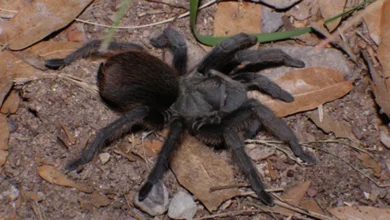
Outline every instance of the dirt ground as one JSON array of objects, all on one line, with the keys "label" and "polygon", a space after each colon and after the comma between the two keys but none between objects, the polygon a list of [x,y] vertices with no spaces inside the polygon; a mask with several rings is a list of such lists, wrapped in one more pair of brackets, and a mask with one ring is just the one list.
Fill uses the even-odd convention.
[{"label": "dirt ground", "polygon": [[[131,196],[139,190],[141,184],[148,173],[148,167],[143,159],[136,157],[132,161],[113,151],[120,145],[131,147],[132,134],[112,144],[105,151],[111,156],[108,162],[104,165],[97,159],[77,172],[68,172],[68,177],[105,195],[110,203],[106,206],[97,208],[91,205],[92,195],[67,187],[51,184],[40,177],[36,168],[44,163],[61,167],[81,152],[89,138],[94,138],[95,132],[119,116],[103,106],[97,94],[60,78],[34,80],[20,88],[22,101],[16,114],[9,116],[9,124],[12,131],[9,141],[9,155],[7,163],[0,170],[0,192],[13,192],[16,196],[1,200],[0,212],[16,219],[55,219],[132,219],[153,218],[131,205]],[[367,69],[363,61],[359,61],[354,67],[355,86],[349,94],[342,98],[323,105],[324,111],[329,113],[335,121],[345,121],[353,127],[355,137],[360,140],[362,148],[370,152],[381,167],[379,180],[375,178],[372,170],[364,167],[358,157],[359,153],[350,147],[337,143],[317,143],[316,146],[333,154],[326,153],[317,149],[308,149],[318,157],[318,163],[312,166],[300,166],[288,159],[275,156],[270,158],[271,165],[277,173],[278,179],[271,181],[270,177],[265,177],[265,182],[269,188],[283,187],[287,190],[306,181],[311,180],[310,193],[324,212],[329,208],[347,204],[373,206],[387,208],[390,202],[390,188],[379,187],[351,167],[356,167],[382,184],[389,184],[390,172],[386,166],[386,161],[390,159],[389,151],[379,141],[379,125],[387,125],[388,119],[379,115],[367,78]],[[120,25],[136,25],[149,23],[172,17],[185,10],[166,5],[137,0],[132,2],[132,8]],[[335,136],[323,132],[308,117],[309,111],[284,118],[302,142],[327,139],[334,140]],[[118,40],[132,42],[145,46],[154,55],[162,58],[162,50],[153,49],[148,40],[152,34],[162,30],[167,25],[160,25],[147,28],[120,31],[114,36]],[[93,86],[96,82],[96,71],[100,61],[81,60],[56,72],[60,74],[74,76]],[[80,18],[84,20],[95,20],[101,23],[110,24],[118,1],[101,0],[95,3],[84,11]],[[198,211],[194,218],[251,207],[250,202],[260,204],[258,200],[248,197],[235,197],[227,208],[210,213],[197,201]],[[216,9],[215,5],[201,12],[198,19],[200,33],[212,34],[213,16]],[[189,42],[197,45],[189,29],[189,20],[186,18],[177,20],[173,25],[181,31]],[[171,196],[181,188],[175,179],[170,170],[163,178]],[[88,40],[101,37],[104,29],[100,27],[83,24]],[[273,219],[269,214],[247,214],[225,218],[230,219]],[[62,127],[66,127],[75,140],[75,144],[69,143]],[[57,41],[65,40],[65,33],[61,32],[52,37]],[[150,11],[164,11],[153,15],[138,16]],[[154,219],[168,219],[166,214]],[[155,157],[149,157],[149,163],[155,162]],[[240,182],[245,182],[243,176],[239,174]],[[217,150],[215,154],[226,154]],[[155,133],[147,138],[157,137]],[[268,134],[260,133],[261,138]],[[29,196],[22,196],[26,191]],[[292,45],[297,42],[289,41]]]}]

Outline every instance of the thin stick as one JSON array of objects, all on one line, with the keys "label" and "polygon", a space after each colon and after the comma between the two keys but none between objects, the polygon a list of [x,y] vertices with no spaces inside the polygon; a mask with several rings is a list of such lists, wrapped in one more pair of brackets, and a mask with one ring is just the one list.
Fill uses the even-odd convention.
[{"label": "thin stick", "polygon": [[306,145],[305,146],[312,148],[317,149],[321,151],[329,154],[339,159],[345,163],[353,169],[358,172],[371,181],[377,186],[381,188],[383,188],[390,187],[390,184],[383,184],[383,185],[377,182],[372,178],[363,172],[361,171],[357,168],[353,166],[346,160],[335,154],[330,152],[314,146]]},{"label": "thin stick", "polygon": [[253,143],[258,144],[263,144],[269,146],[274,147],[278,150],[281,151],[285,154],[292,160],[296,162],[297,164],[302,165],[295,156],[291,155],[293,154],[291,153],[285,149],[282,148],[274,144],[284,144],[283,142],[277,141],[271,141],[253,140],[249,139],[244,141],[246,142],[244,143],[249,143],[249,144]]},{"label": "thin stick", "polygon": [[[109,28],[120,29],[136,29],[154,26],[164,24],[175,20],[176,19],[183,18],[189,15],[190,14],[189,11],[186,12],[176,17],[171,18],[161,21],[153,23],[143,25],[135,26],[118,26],[106,25],[88,21],[76,18],[75,20],[86,24],[97,26]],[[217,0],[212,0],[204,4],[199,7],[199,10],[207,7],[217,2]]]},{"label": "thin stick", "polygon": [[275,204],[279,206],[305,215],[316,218],[316,219],[325,220],[333,220],[335,219],[328,216],[317,213],[309,210],[305,210],[298,207],[296,207],[284,202],[276,200],[275,203]]},{"label": "thin stick", "polygon": [[193,219],[195,220],[212,219],[218,219],[224,217],[243,215],[247,214],[264,213],[269,212],[262,209],[258,209],[254,210],[244,210],[233,212],[222,213],[206,216],[198,218]]}]

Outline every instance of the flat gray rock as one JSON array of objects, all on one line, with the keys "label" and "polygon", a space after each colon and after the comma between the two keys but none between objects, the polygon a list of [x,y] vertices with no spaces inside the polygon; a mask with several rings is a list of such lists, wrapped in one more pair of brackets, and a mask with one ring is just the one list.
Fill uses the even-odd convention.
[{"label": "flat gray rock", "polygon": [[[347,61],[344,56],[341,52],[335,49],[330,48],[322,49],[318,50],[313,47],[293,47],[286,46],[282,47],[273,47],[274,49],[278,48],[282,50],[291,56],[298,59],[302,60],[305,64],[305,68],[312,67],[320,67],[338,70],[344,75],[345,79],[348,79],[352,77],[353,73],[350,68]],[[263,74],[272,79],[277,78],[281,76],[290,71],[297,70],[296,68],[281,66],[282,67],[264,69],[258,73]]]},{"label": "flat gray rock", "polygon": [[139,208],[143,211],[147,213],[152,216],[157,216],[162,214],[166,212],[168,205],[169,202],[168,197],[168,192],[165,185],[160,180],[158,183],[154,185],[152,189],[147,198],[141,202],[138,199],[138,194],[139,193],[135,194],[133,201],[135,206]]},{"label": "flat gray rock", "polygon": [[261,2],[268,5],[273,7],[277,9],[285,9],[290,7],[298,2],[302,1],[300,0],[252,0],[252,2]]},{"label": "flat gray rock", "polygon": [[188,219],[186,220],[193,219],[197,211],[197,207],[196,204],[191,195],[190,196],[187,192],[181,191],[177,193],[176,193],[171,202],[169,206],[168,212],[168,216],[172,219]]}]

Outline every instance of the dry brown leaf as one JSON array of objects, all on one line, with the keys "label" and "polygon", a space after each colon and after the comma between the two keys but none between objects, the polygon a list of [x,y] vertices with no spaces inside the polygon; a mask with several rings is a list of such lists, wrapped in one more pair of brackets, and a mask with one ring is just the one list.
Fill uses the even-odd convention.
[{"label": "dry brown leaf", "polygon": [[35,68],[25,62],[12,54],[12,52],[4,50],[6,51],[0,51],[0,60],[4,59],[6,62],[0,63],[0,69],[4,68],[6,71],[6,76],[10,76],[13,78],[11,79],[38,76],[42,75],[42,71]]},{"label": "dry brown leaf", "polygon": [[380,129],[380,140],[383,145],[388,149],[390,149],[390,132],[388,127],[386,126],[381,126]]},{"label": "dry brown leaf", "polygon": [[295,101],[291,103],[287,103],[282,101],[270,98],[270,97],[255,91],[250,92],[250,96],[257,99],[262,103],[271,108],[277,116],[281,117],[299,112],[313,109],[324,103],[337,99],[347,94],[353,87],[352,83],[344,80],[343,74],[340,72],[335,70],[319,67],[302,69],[290,72],[274,80],[280,87],[288,91],[294,95]]},{"label": "dry brown leaf", "polygon": [[8,121],[6,116],[2,114],[0,114],[0,150],[7,150],[8,148],[8,144],[9,130]]},{"label": "dry brown leaf", "polygon": [[[301,202],[310,186],[311,182],[312,181],[308,181],[297,185],[286,192],[284,193],[283,194],[281,197],[283,201],[294,206],[298,206]],[[285,208],[277,206],[274,210],[279,213],[282,213],[288,215],[292,215],[295,213],[294,212]]]},{"label": "dry brown leaf", "polygon": [[314,198],[311,198],[304,200],[300,203],[300,207],[307,210],[317,213],[325,215],[324,211],[322,210]]},{"label": "dry brown leaf", "polygon": [[[381,41],[381,36],[380,38],[381,32],[381,26],[382,6],[380,6],[376,8],[363,15],[366,24],[369,30],[369,31],[370,36],[374,42],[378,45],[379,45]],[[383,5],[383,1],[377,1],[377,3],[372,3],[374,4],[378,4]]]},{"label": "dry brown leaf", "polygon": [[340,207],[332,208],[328,210],[332,215],[341,220],[383,220],[390,219],[390,209],[382,209],[370,206],[358,206],[352,207],[346,206],[348,207]]},{"label": "dry brown leaf", "polygon": [[144,142],[142,142],[142,138],[138,137],[136,137],[133,143],[134,147],[134,151],[140,156],[143,158],[146,157],[152,157],[158,154],[159,151],[162,145],[161,141],[155,140],[144,139]]},{"label": "dry brown leaf", "polygon": [[68,55],[80,47],[83,44],[76,42],[69,42],[65,41],[65,42],[44,41],[37,44],[26,50],[27,51],[33,55],[43,57],[46,59],[56,58],[60,57],[64,57]]},{"label": "dry brown leaf", "polygon": [[94,191],[91,196],[91,201],[90,201],[92,205],[96,207],[96,208],[108,206],[110,203],[110,201],[106,198],[107,197],[103,195],[96,191]]},{"label": "dry brown leaf", "polygon": [[352,141],[359,144],[359,140],[357,140],[352,131],[352,129],[351,125],[346,122],[342,121],[336,121],[332,119],[328,112],[324,112],[323,115],[323,120],[320,122],[318,111],[314,111],[308,114],[308,115],[311,120],[320,128],[325,132],[328,133],[333,132],[336,137],[340,137],[347,138]]},{"label": "dry brown leaf", "polygon": [[217,11],[215,16],[214,23],[214,36],[222,36],[233,35],[241,32],[250,33],[260,33],[261,29],[261,4],[258,4],[246,1],[242,2],[228,1],[223,2],[219,2]]},{"label": "dry brown leaf", "polygon": [[38,173],[42,178],[51,183],[58,185],[72,187],[78,189],[78,190],[83,192],[90,193],[93,191],[87,187],[77,183],[69,179],[61,172],[55,167],[50,165],[44,165],[37,168],[38,172]]},{"label": "dry brown leaf", "polygon": [[381,25],[381,43],[378,47],[378,52],[377,50],[378,57],[382,65],[383,69],[383,74],[384,81],[386,88],[387,93],[387,97],[389,100],[390,84],[390,21],[390,1],[385,1],[383,4],[382,8]]},{"label": "dry brown leaf", "polygon": [[362,152],[361,152],[358,157],[362,162],[364,167],[373,169],[375,173],[373,174],[377,177],[380,177],[381,175],[381,168],[379,164],[367,154]]},{"label": "dry brown leaf", "polygon": [[74,18],[80,14],[93,0],[59,0],[55,1],[47,0],[38,0],[32,2],[21,9],[7,24],[4,28],[1,36],[0,34],[0,41],[4,44],[9,44],[8,47],[13,50],[21,50],[39,41],[53,32],[64,27],[74,20]]},{"label": "dry brown leaf", "polygon": [[228,185],[231,184],[235,184],[232,167],[227,162],[217,156],[212,149],[197,141],[196,138],[187,135],[182,144],[177,151],[177,157],[173,157],[171,164],[171,168],[175,174],[177,179],[181,185],[191,192],[194,196],[202,202],[210,212],[217,210],[221,203],[229,199],[240,194],[239,190],[235,189],[227,189],[210,192],[210,188],[214,186],[221,185],[221,183]]},{"label": "dry brown leaf", "polygon": [[5,98],[9,92],[12,87],[13,83],[12,78],[11,76],[6,76],[1,78],[0,79],[0,107],[1,107],[3,103]]},{"label": "dry brown leaf", "polygon": [[12,90],[6,98],[2,106],[1,107],[0,112],[4,114],[12,114],[16,113],[17,110],[19,105],[20,101],[19,93],[15,90]]},{"label": "dry brown leaf", "polygon": [[[319,1],[318,1],[320,8],[321,13],[324,19],[325,20],[326,20],[335,16],[343,12],[346,2],[346,0],[321,0]],[[339,24],[341,20],[341,17],[331,22],[326,25],[329,31],[331,32],[335,29],[336,29]]]},{"label": "dry brown leaf", "polygon": [[0,150],[0,166],[4,165],[7,159],[9,153],[7,152],[9,151]]}]

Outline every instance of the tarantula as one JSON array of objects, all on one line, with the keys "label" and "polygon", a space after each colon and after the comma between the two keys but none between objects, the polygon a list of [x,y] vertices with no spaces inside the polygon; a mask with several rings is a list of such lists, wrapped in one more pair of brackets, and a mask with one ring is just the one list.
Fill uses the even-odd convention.
[{"label": "tarantula", "polygon": [[264,76],[248,71],[263,68],[268,65],[284,65],[300,68],[304,67],[304,63],[291,57],[278,49],[244,50],[256,44],[256,37],[241,33],[226,39],[218,45],[201,61],[196,70],[191,73],[186,73],[187,47],[183,36],[176,30],[169,27],[164,30],[162,34],[151,40],[153,46],[159,48],[168,48],[173,54],[173,60],[172,67],[145,51],[143,47],[136,44],[112,42],[109,46],[109,52],[103,54],[98,52],[101,40],[91,41],[63,59],[55,59],[47,60],[45,65],[51,68],[56,68],[69,64],[78,59],[94,55],[103,56],[109,55],[106,62],[101,64],[97,73],[97,81],[100,97],[108,107],[122,114],[120,118],[98,131],[95,139],[91,142],[80,156],[66,165],[66,170],[72,170],[91,161],[96,154],[107,144],[127,133],[131,133],[136,125],[141,125],[144,130],[160,130],[168,126],[169,132],[160,152],[156,162],[146,181],[139,191],[139,201],[145,200],[152,188],[166,171],[173,152],[182,142],[183,134],[187,131],[206,144],[213,146],[225,146],[232,149],[240,166],[247,177],[253,189],[264,204],[273,205],[273,199],[267,192],[251,160],[244,150],[244,139],[250,138],[256,135],[260,127],[264,127],[275,136],[288,144],[295,155],[307,163],[314,163],[315,159],[303,151],[294,133],[283,120],[275,116],[271,110],[257,101],[247,97],[247,90],[259,90],[274,98],[289,102],[294,100],[292,95]]}]

